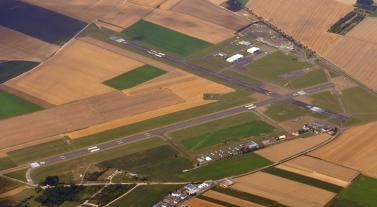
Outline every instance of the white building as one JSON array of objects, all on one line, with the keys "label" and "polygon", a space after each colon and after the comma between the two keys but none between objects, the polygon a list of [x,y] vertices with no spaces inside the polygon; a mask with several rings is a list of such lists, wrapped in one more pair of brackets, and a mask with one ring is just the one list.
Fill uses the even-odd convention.
[{"label": "white building", "polygon": [[226,60],[227,62],[232,63],[239,59],[244,57],[244,56],[240,54],[235,54],[237,55],[234,55],[230,57],[227,59]]},{"label": "white building", "polygon": [[248,49],[247,52],[253,54],[254,54],[261,51],[260,48],[256,47],[252,47]]}]

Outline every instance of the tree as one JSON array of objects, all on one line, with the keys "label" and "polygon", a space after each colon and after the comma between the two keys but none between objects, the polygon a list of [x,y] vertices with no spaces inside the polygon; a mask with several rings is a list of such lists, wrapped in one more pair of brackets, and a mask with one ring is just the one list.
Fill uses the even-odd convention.
[{"label": "tree", "polygon": [[357,0],[357,4],[362,5],[366,5],[370,6],[374,4],[374,1],[372,0]]},{"label": "tree", "polygon": [[243,4],[238,0],[228,0],[227,3],[227,8],[232,11],[238,11],[242,9],[243,8]]}]

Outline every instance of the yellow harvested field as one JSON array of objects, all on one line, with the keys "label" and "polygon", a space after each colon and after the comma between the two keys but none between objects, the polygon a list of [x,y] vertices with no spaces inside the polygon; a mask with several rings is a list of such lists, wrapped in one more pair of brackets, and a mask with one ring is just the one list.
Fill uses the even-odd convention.
[{"label": "yellow harvested field", "polygon": [[330,135],[326,134],[322,134],[318,135],[306,138],[299,138],[292,140],[279,144],[274,145],[260,150],[257,150],[256,153],[262,156],[271,161],[275,162],[286,159],[299,153],[309,149],[325,141],[330,138]]},{"label": "yellow harvested field", "polygon": [[361,40],[366,41],[377,44],[377,18],[373,17],[369,17],[365,19],[359,24],[349,32],[345,35],[348,37],[352,37]]},{"label": "yellow harvested field", "polygon": [[197,198],[194,198],[189,201],[187,205],[189,206],[187,207],[225,207],[222,205],[216,204],[208,201]]},{"label": "yellow harvested field", "polygon": [[234,189],[255,195],[271,199],[285,205],[295,207],[321,207],[326,205],[336,194],[331,192],[307,185],[290,180],[265,173],[261,172],[257,172],[246,176],[235,179],[236,183],[231,187]]},{"label": "yellow harvested field", "polygon": [[101,83],[107,80],[144,64],[121,55],[79,40],[75,40],[61,51],[38,68],[29,73],[19,77],[6,83],[7,86],[39,98],[55,105],[63,104],[93,96],[99,95],[114,91],[115,90]]},{"label": "yellow harvested field", "polygon": [[348,130],[337,139],[336,140],[313,152],[309,154],[311,155],[332,162],[358,170],[370,176],[377,178],[377,138],[377,122],[371,123],[355,127]]},{"label": "yellow harvested field", "polygon": [[226,1],[227,0],[210,0],[208,1],[216,5],[220,5]]},{"label": "yellow harvested field", "polygon": [[234,31],[238,30],[249,24],[250,22],[246,17],[240,16],[233,13],[228,10],[222,8],[206,0],[182,0],[172,8],[172,10],[178,12],[196,17],[205,21],[211,22],[220,26],[230,29]]},{"label": "yellow harvested field", "polygon": [[16,195],[29,188],[28,186],[21,186],[19,187],[18,187],[7,192],[0,194],[0,199],[5,198]]},{"label": "yellow harvested field", "polygon": [[326,60],[327,59],[357,80],[361,82],[373,90],[377,90],[377,71],[375,67],[377,64],[377,44],[361,40],[351,37],[346,36],[343,40],[336,44],[325,56]]},{"label": "yellow harvested field", "polygon": [[322,160],[312,157],[304,155],[279,165],[276,167],[282,169],[316,179],[333,184],[344,187],[348,186],[351,182],[359,173],[354,170]]},{"label": "yellow harvested field", "polygon": [[46,59],[52,55],[60,47],[40,40],[24,34],[4,27],[0,26],[0,60],[24,60],[40,62]]},{"label": "yellow harvested field", "polygon": [[109,28],[119,32],[125,28],[130,26],[149,14],[153,9],[154,8],[152,8],[126,2],[115,8],[109,13],[102,18],[101,19],[102,21],[118,26],[118,28],[115,27]]},{"label": "yellow harvested field", "polygon": [[129,2],[137,4],[144,6],[153,7],[157,7],[163,3],[163,2],[167,0],[128,0]]},{"label": "yellow harvested field", "polygon": [[221,42],[225,40],[234,36],[234,32],[231,30],[197,18],[187,15],[176,12],[170,11],[165,10],[155,9],[152,13],[143,19],[145,20],[159,25],[185,34],[214,44]]},{"label": "yellow harvested field", "polygon": [[121,92],[117,91],[79,101],[63,105],[37,112],[0,121],[0,149],[5,149],[31,142],[37,142],[46,138],[89,127],[93,125],[102,123],[117,119],[155,110],[183,102],[184,100],[167,89],[151,91],[147,94],[128,96]]},{"label": "yellow harvested field", "polygon": [[356,0],[335,0],[341,3],[343,3],[349,5],[354,5],[356,2]]},{"label": "yellow harvested field", "polygon": [[202,194],[207,197],[208,197],[221,201],[241,207],[261,207],[263,206],[252,202],[237,198],[238,197],[229,196],[229,195],[218,192],[211,190],[210,190]]},{"label": "yellow harvested field", "polygon": [[159,8],[161,9],[168,10],[172,8],[174,6],[182,0],[167,0],[162,4],[161,4]]},{"label": "yellow harvested field", "polygon": [[328,29],[341,18],[345,16],[349,12],[353,10],[352,5],[349,5],[333,0],[269,0],[251,0],[246,6],[257,14],[257,15],[262,17],[281,29],[283,31],[301,42],[305,45],[323,55],[334,44],[343,37],[342,36],[328,32]]}]

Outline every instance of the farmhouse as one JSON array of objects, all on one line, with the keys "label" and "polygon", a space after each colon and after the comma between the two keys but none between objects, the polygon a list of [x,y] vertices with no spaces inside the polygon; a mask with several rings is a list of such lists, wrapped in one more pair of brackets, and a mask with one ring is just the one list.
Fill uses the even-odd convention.
[{"label": "farmhouse", "polygon": [[227,62],[232,63],[240,59],[241,58],[245,57],[244,56],[240,54],[235,54],[237,55],[234,55],[230,57],[227,59],[226,60]]}]

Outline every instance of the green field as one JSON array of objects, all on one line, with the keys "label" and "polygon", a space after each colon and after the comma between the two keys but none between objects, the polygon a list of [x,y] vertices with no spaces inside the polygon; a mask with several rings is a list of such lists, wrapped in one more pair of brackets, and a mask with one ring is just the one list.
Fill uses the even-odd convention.
[{"label": "green field", "polygon": [[250,153],[244,155],[232,157],[233,158],[220,160],[208,165],[206,165],[191,171],[183,173],[180,177],[185,180],[192,181],[196,181],[213,180],[240,174],[255,170],[268,165],[272,163],[271,162],[260,156],[254,153]]},{"label": "green field", "polygon": [[0,119],[2,119],[20,115],[36,111],[42,109],[41,107],[33,103],[27,101],[21,98],[4,91],[0,91]]},{"label": "green field", "polygon": [[307,115],[311,115],[311,113],[307,110],[289,103],[285,102],[277,102],[279,103],[274,103],[267,107],[267,109],[264,113],[269,117],[276,121],[283,121],[303,116]]},{"label": "green field", "polygon": [[12,178],[26,182],[27,182],[26,177],[27,168],[23,169],[16,171],[5,174],[5,176],[7,176],[11,178]]},{"label": "green field", "polygon": [[325,72],[322,70],[315,70],[309,72],[303,76],[289,80],[287,84],[288,86],[294,89],[299,89],[308,87],[313,86],[319,84],[328,82]]},{"label": "green field", "polygon": [[252,63],[247,66],[247,73],[253,77],[254,76],[266,80],[273,81],[278,79],[280,75],[294,71],[304,69],[311,66],[309,63],[304,62],[300,62],[294,57],[285,54],[280,52],[275,52]]},{"label": "green field", "polygon": [[227,189],[218,187],[216,187],[212,189],[212,190],[225,194],[238,198],[248,201],[253,202],[259,204],[263,206],[284,207],[286,206],[273,200],[255,195],[244,192],[239,191],[228,188]]},{"label": "green field", "polygon": [[311,100],[312,99],[311,103],[316,106],[335,112],[340,112],[342,111],[338,101],[337,98],[328,91],[324,91],[326,92],[317,93],[317,94],[310,95]]},{"label": "green field", "polygon": [[15,167],[18,165],[12,161],[9,157],[1,157],[0,160],[0,170],[3,170]]},{"label": "green field", "polygon": [[34,169],[31,174],[32,178],[35,183],[39,182],[48,176],[58,176],[61,181],[65,183],[72,183],[70,182],[82,179],[78,176],[85,172],[86,168],[91,165],[104,161],[113,159],[148,149],[150,149],[165,144],[162,140],[158,138],[151,138],[146,140],[129,144],[124,146],[108,150],[103,151],[86,156],[82,157],[72,160],[56,164],[38,168]]},{"label": "green field", "polygon": [[106,81],[103,83],[105,84],[116,89],[121,90],[131,88],[137,85],[162,75],[166,73],[167,72],[157,68],[149,65],[145,65],[123,74]]},{"label": "green field", "polygon": [[377,207],[377,179],[361,175],[353,181],[349,187],[339,194],[337,198],[330,203],[329,207]]},{"label": "green field", "polygon": [[345,105],[347,112],[352,113],[365,112],[372,113],[376,113],[377,111],[377,96],[374,94],[359,87],[355,87],[355,88],[346,89],[342,91],[341,98],[343,101]]},{"label": "green field", "polygon": [[20,186],[22,186],[22,184],[10,180],[2,177],[0,177],[0,194],[1,194],[14,189]]},{"label": "green field", "polygon": [[180,186],[172,185],[141,185],[143,186],[139,186],[128,194],[117,201],[110,205],[110,207],[126,207],[124,206],[131,207],[149,207],[160,201],[161,199],[169,193],[175,191]]},{"label": "green field", "polygon": [[224,74],[224,75],[230,78],[237,80],[244,81],[244,82],[258,85],[262,85],[263,84],[259,81],[245,74],[242,74],[236,71],[229,70],[222,73]]},{"label": "green field", "polygon": [[142,20],[128,28],[122,32],[124,34],[128,37],[140,42],[146,43],[156,47],[179,55],[186,56],[205,48],[211,45],[210,43],[203,41],[181,33],[159,26]]},{"label": "green field", "polygon": [[258,116],[253,113],[249,112],[245,112],[231,117],[214,121],[200,125],[188,128],[175,132],[171,133],[170,136],[179,142],[183,146],[188,149],[192,151],[196,151],[226,142],[237,141],[242,139],[260,135],[272,132],[275,128],[260,120]]},{"label": "green field", "polygon": [[91,199],[90,198],[90,203],[92,203],[100,206],[104,206],[120,196],[131,190],[131,189],[136,186],[134,184],[130,185],[123,185],[118,184],[114,185],[111,185],[107,186],[98,194]]},{"label": "green field", "polygon": [[173,113],[155,118],[133,124],[128,125],[117,128],[107,131],[85,137],[78,139],[72,140],[72,144],[77,148],[82,147],[93,145],[98,143],[133,134],[166,125],[196,117],[215,112],[228,108],[236,106],[254,101],[254,99],[250,98],[250,91],[244,90],[240,90],[228,94],[222,95],[222,97],[219,101],[194,108]]},{"label": "green field", "polygon": [[329,183],[319,180],[309,177],[298,174],[284,170],[278,168],[272,167],[265,169],[262,171],[273,175],[292,180],[298,182],[308,185],[323,189],[331,192],[338,193],[342,191],[344,187],[339,186]]},{"label": "green field", "polygon": [[139,151],[139,152],[109,160],[96,164],[100,167],[105,168],[115,168],[121,170],[125,170],[134,173],[138,174],[139,177],[145,178],[149,180],[170,181],[175,180],[178,174],[180,174],[184,169],[188,169],[193,167],[192,163],[187,159],[183,158],[180,154],[168,145],[164,145],[155,148],[144,151]]},{"label": "green field", "polygon": [[27,163],[25,162],[35,161],[39,159],[48,157],[54,155],[63,153],[72,150],[73,148],[68,144],[66,139],[61,139],[57,140],[41,144],[25,148],[9,152],[8,153],[9,157],[15,162],[18,164]]}]

